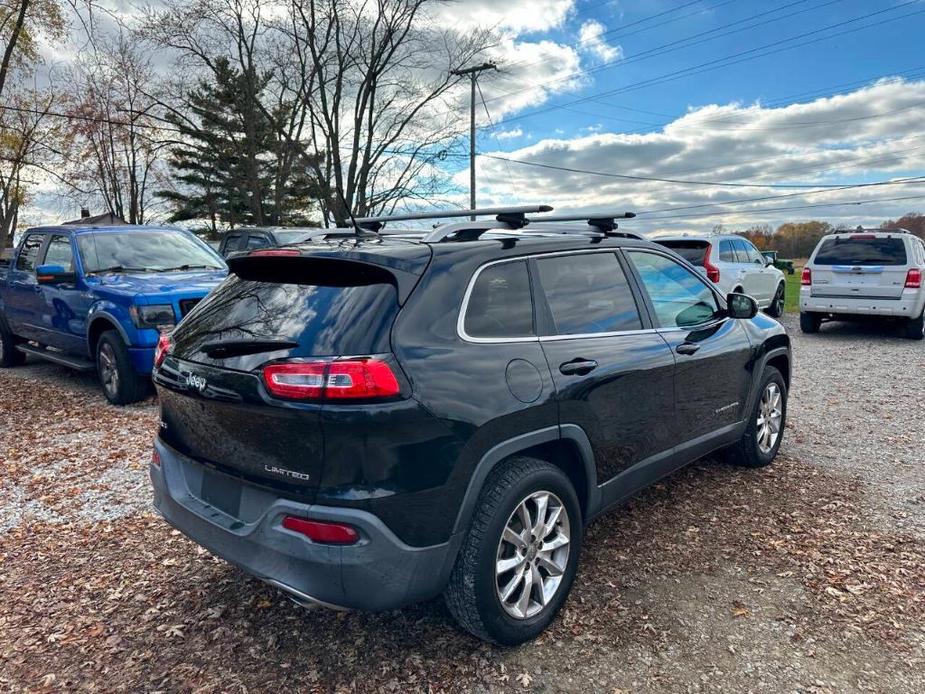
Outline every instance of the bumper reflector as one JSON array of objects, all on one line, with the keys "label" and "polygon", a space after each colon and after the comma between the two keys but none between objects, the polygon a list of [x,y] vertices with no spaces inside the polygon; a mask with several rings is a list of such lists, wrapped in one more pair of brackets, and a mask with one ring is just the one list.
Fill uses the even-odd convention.
[{"label": "bumper reflector", "polygon": [[311,520],[292,516],[285,516],[281,525],[287,529],[304,535],[314,542],[325,544],[347,545],[356,543],[359,539],[359,535],[353,527],[343,524]]}]

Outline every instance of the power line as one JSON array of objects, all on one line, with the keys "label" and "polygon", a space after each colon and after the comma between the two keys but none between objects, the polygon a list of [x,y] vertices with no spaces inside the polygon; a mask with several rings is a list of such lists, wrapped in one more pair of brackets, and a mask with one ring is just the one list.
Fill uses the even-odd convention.
[{"label": "power line", "polygon": [[743,188],[796,189],[837,188],[847,184],[811,184],[743,183],[708,181],[629,175],[559,166],[540,162],[533,162],[484,153],[480,156],[492,159],[552,170],[626,180],[667,183],[683,185],[718,187]]},{"label": "power line", "polygon": [[[489,109],[484,97],[480,84],[476,81],[475,84],[484,109],[489,122],[492,128],[492,133],[500,148],[501,142]],[[505,166],[508,174],[511,196],[516,199],[516,185],[515,180],[510,168],[510,165],[506,163]]]},{"label": "power line", "polygon": [[795,206],[788,206],[755,210],[750,214],[743,212],[730,211],[686,214],[682,215],[666,215],[658,217],[647,217],[645,221],[654,221],[667,219],[721,216],[736,215],[753,217],[764,213],[819,208],[853,206],[859,206],[872,203],[896,202],[900,201],[925,199],[925,195],[916,195],[891,198],[874,198],[866,200],[847,201],[836,203],[825,203]]}]

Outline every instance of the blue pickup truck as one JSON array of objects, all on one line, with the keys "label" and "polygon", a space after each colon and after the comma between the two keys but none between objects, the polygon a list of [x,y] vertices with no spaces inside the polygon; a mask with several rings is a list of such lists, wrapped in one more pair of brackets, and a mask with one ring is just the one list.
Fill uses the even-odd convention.
[{"label": "blue pickup truck", "polygon": [[204,243],[183,230],[142,226],[94,227],[42,227],[28,230],[7,261],[0,260],[0,368],[24,364],[27,353],[80,370],[98,372],[106,398],[114,404],[128,404],[148,396],[154,354],[161,331],[171,328],[227,275],[227,266],[221,257]]}]

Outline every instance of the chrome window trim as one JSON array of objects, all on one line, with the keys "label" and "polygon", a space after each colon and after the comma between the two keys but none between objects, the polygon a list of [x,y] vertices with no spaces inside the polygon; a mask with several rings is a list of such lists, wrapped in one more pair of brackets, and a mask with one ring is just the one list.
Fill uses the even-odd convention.
[{"label": "chrome window trim", "polygon": [[[522,261],[526,263],[529,259],[602,253],[608,253],[616,256],[622,247],[614,246],[604,248],[585,250],[562,251],[546,253],[536,253],[500,259],[489,262],[479,267],[475,272],[470,280],[464,295],[457,321],[457,333],[459,338],[466,342],[478,344],[500,344],[517,343],[610,337],[635,334],[654,333],[658,330],[654,328],[647,328],[625,331],[614,331],[603,333],[597,333],[566,335],[543,335],[524,337],[478,337],[470,336],[465,330],[465,317],[468,310],[469,301],[476,282],[483,271],[488,268],[504,263]],[[631,282],[628,276],[627,283]],[[640,322],[642,317],[640,313]]]}]

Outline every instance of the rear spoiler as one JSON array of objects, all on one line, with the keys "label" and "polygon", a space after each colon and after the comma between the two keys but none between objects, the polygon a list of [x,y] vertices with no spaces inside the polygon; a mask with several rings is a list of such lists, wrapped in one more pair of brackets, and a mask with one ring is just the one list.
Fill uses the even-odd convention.
[{"label": "rear spoiler", "polygon": [[347,252],[312,252],[307,254],[295,249],[274,248],[254,251],[249,254],[239,254],[227,259],[230,272],[246,280],[291,284],[311,284],[325,286],[353,286],[379,284],[392,284],[397,290],[399,304],[403,305],[417,284],[423,268],[418,272],[396,266],[409,264],[398,259],[376,254],[364,254],[370,257],[353,257]]}]

